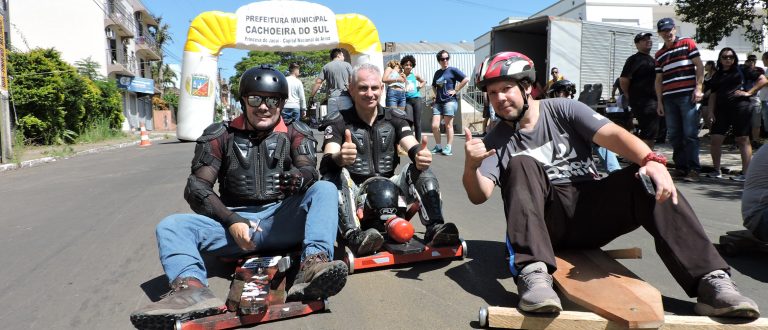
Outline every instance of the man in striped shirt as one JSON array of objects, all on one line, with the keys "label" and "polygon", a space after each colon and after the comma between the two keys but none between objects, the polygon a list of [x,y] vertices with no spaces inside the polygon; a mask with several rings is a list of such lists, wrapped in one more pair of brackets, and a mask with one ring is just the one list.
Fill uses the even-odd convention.
[{"label": "man in striped shirt", "polygon": [[703,69],[703,65],[695,41],[690,38],[681,38],[676,36],[676,29],[674,21],[670,18],[663,18],[657,22],[657,30],[664,43],[663,47],[655,53],[656,65],[656,80],[655,85],[658,102],[657,111],[660,116],[665,116],[669,139],[673,147],[673,159],[679,175],[684,175],[686,181],[698,181],[700,169],[698,129],[700,117],[696,104],[702,99]]}]

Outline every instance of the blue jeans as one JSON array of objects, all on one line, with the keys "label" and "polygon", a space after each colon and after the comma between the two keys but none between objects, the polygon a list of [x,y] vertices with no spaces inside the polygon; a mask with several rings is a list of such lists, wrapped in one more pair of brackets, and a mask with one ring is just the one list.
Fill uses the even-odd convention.
[{"label": "blue jeans", "polygon": [[327,111],[326,115],[329,115],[335,112],[348,109],[353,107],[353,103],[351,97],[347,95],[338,95],[340,96],[329,97],[327,101]]},{"label": "blue jeans", "polygon": [[686,173],[691,170],[700,171],[698,130],[699,126],[699,111],[691,99],[691,93],[686,92],[679,96],[663,96],[663,104],[667,128],[668,138],[673,147],[673,159],[676,169],[680,170]]},{"label": "blue jeans", "polygon": [[609,150],[603,147],[593,144],[592,147],[594,153],[597,154],[601,164],[600,165],[601,169],[610,174],[610,173],[622,169],[615,154]]},{"label": "blue jeans", "polygon": [[[231,208],[246,219],[257,222],[262,231],[256,231],[251,227],[251,241],[256,245],[256,251],[286,249],[302,244],[303,250],[302,257],[323,252],[332,259],[338,223],[338,194],[334,184],[324,181],[317,181],[305,193],[291,196],[282,201],[261,206]],[[179,277],[195,277],[207,286],[207,274],[201,254],[213,256],[231,256],[245,252],[237,245],[227,229],[218,222],[208,217],[197,214],[174,214],[163,219],[157,226],[156,231],[160,261],[170,282]]]},{"label": "blue jeans", "polygon": [[388,107],[406,107],[406,94],[404,90],[400,89],[388,88],[386,92],[385,105]]},{"label": "blue jeans", "polygon": [[435,103],[433,107],[433,117],[438,115],[443,116],[454,116],[458,108],[458,102],[454,100],[443,103]]},{"label": "blue jeans", "polygon": [[286,122],[291,122],[299,119],[300,117],[300,109],[298,108],[291,108],[283,107],[281,115],[282,113],[283,120]]}]

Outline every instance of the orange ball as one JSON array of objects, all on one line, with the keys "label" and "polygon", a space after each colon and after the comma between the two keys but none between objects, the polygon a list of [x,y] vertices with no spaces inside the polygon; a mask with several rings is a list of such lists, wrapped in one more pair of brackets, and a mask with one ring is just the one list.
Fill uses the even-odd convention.
[{"label": "orange ball", "polygon": [[397,217],[392,217],[386,221],[386,231],[391,238],[395,241],[399,243],[405,243],[411,240],[413,236],[415,231],[413,225],[409,222],[401,218]]}]

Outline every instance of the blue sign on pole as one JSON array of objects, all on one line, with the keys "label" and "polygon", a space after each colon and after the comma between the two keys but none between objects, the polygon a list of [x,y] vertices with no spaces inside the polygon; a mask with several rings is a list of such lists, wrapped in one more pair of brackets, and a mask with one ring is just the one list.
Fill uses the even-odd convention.
[{"label": "blue sign on pole", "polygon": [[138,77],[134,77],[121,75],[116,75],[118,88],[137,93],[154,94],[154,81],[151,79]]}]

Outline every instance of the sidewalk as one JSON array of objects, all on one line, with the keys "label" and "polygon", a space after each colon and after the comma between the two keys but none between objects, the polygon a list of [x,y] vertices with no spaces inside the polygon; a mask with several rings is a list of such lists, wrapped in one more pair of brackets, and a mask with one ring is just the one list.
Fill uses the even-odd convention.
[{"label": "sidewalk", "polygon": [[[0,173],[11,170],[37,166],[47,163],[82,155],[96,153],[108,150],[137,146],[140,141],[140,137],[139,132],[135,132],[126,137],[102,141],[95,143],[67,145],[63,146],[45,146],[27,147],[17,163],[0,164]],[[175,132],[158,132],[152,131],[149,135],[151,141],[158,141],[168,139],[173,139],[177,136]]]},{"label": "sidewalk", "polygon": [[[723,144],[722,149],[721,164],[724,174],[727,172],[732,173],[739,174],[742,169],[742,163],[739,149],[734,144]],[[713,170],[713,164],[710,152],[710,138],[703,136],[709,131],[706,129],[702,129],[699,134],[700,140],[700,152],[699,157],[703,175]],[[673,152],[672,144],[666,143],[664,144],[658,144],[655,146],[655,150],[665,155],[671,164],[672,160]],[[756,152],[755,148],[752,153]]]}]

